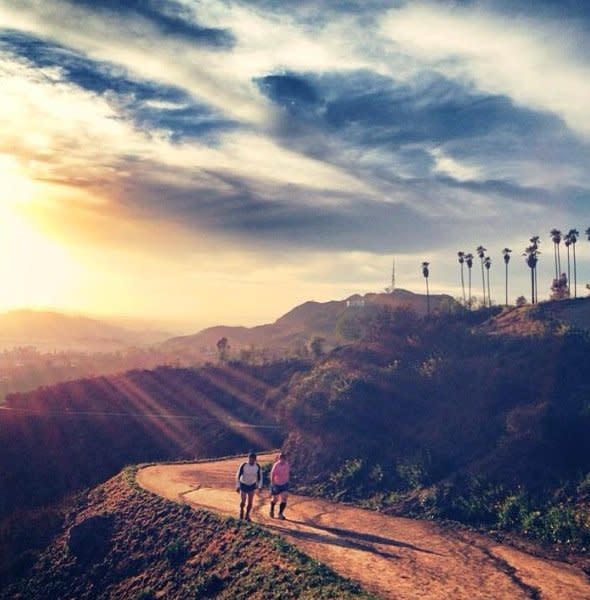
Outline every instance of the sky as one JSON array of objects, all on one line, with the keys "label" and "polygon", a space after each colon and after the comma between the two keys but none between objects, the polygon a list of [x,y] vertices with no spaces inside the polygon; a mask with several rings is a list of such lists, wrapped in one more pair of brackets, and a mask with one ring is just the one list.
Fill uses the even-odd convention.
[{"label": "sky", "polygon": [[[505,275],[501,249],[513,249],[509,270],[509,300],[530,295],[529,272],[522,255],[532,235],[540,236],[539,299],[548,298],[554,266],[550,229],[577,230],[577,293],[584,296],[590,277],[590,169],[590,4],[571,0],[407,2],[400,0],[331,1],[113,0],[0,0],[0,311],[19,307],[48,308],[100,316],[127,316],[192,332],[214,323],[250,325],[271,322],[301,302],[343,299],[355,293],[380,292],[390,284],[394,257],[397,287],[424,294],[421,262],[430,262],[430,292],[462,296],[457,251],[472,252],[482,244],[491,258],[492,300],[504,303]],[[481,298],[481,276],[475,265],[472,293]],[[562,271],[566,268],[566,249],[561,243]]]}]

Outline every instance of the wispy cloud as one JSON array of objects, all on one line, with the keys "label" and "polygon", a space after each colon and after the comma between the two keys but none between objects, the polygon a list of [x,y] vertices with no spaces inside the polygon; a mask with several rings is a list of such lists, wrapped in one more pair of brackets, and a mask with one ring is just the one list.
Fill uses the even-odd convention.
[{"label": "wispy cloud", "polygon": [[[0,162],[36,184],[27,195],[31,215],[82,251],[93,246],[128,251],[137,261],[157,243],[169,261],[181,261],[214,247],[219,272],[229,269],[239,251],[245,271],[276,279],[276,259],[281,256],[284,278],[299,284],[324,277],[330,253],[339,257],[329,279],[347,286],[355,272],[363,289],[386,254],[445,256],[454,243],[475,244],[495,230],[514,241],[557,226],[584,228],[590,179],[587,168],[590,154],[589,14],[573,5],[562,7],[559,19],[553,2],[539,2],[534,12],[507,2],[302,2],[291,5],[275,1],[256,2],[130,1],[25,0],[0,7],[0,131]],[[315,265],[314,272],[291,269],[292,253]],[[367,262],[362,269],[352,269],[356,256]]]}]

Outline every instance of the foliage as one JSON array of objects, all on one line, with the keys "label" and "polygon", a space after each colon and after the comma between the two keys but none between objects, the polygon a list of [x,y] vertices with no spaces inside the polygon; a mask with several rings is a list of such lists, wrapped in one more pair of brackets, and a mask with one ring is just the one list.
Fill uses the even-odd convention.
[{"label": "foliage", "polygon": [[177,539],[168,544],[164,553],[166,559],[172,567],[177,567],[184,563],[187,559],[189,554],[189,549],[183,540]]},{"label": "foliage", "polygon": [[[164,597],[171,600],[183,600],[187,598],[217,598],[221,600],[245,599],[255,597],[271,600],[371,598],[359,586],[342,578],[323,565],[309,558],[282,540],[254,524],[245,524],[234,519],[223,519],[205,511],[196,511],[129,486],[124,477],[119,475],[88,495],[84,503],[73,509],[56,537],[35,562],[21,573],[22,578],[0,588],[0,599],[19,598],[134,598],[144,600]],[[110,552],[90,566],[81,565],[65,552],[69,529],[76,523],[85,521],[104,513],[108,509],[115,516]]]},{"label": "foliage", "polygon": [[[534,337],[487,336],[477,328],[503,309],[494,307],[419,319],[414,315],[388,310],[379,313],[366,339],[332,352],[308,372],[296,375],[278,403],[279,416],[291,433],[286,443],[304,490],[333,498],[379,506],[396,505],[399,509],[431,517],[442,517],[482,526],[520,531],[544,540],[586,545],[584,497],[590,486],[582,480],[568,495],[556,496],[557,491],[590,471],[590,375],[586,365],[590,349],[590,338],[586,333],[552,326]],[[552,319],[544,305],[538,305],[536,319]]]}]

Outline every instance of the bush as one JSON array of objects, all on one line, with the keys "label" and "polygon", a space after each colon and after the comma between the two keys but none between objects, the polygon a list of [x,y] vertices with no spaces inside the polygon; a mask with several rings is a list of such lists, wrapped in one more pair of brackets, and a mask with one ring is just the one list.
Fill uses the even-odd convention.
[{"label": "bush", "polygon": [[181,540],[175,540],[169,544],[166,548],[165,553],[165,557],[168,562],[170,566],[175,568],[179,566],[185,562],[189,554],[189,550],[186,544]]}]

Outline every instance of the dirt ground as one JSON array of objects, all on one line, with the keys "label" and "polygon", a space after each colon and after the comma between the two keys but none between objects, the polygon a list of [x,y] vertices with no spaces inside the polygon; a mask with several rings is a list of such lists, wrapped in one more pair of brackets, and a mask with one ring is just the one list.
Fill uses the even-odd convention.
[{"label": "dirt ground", "polygon": [[[279,534],[307,554],[331,567],[340,574],[360,583],[365,589],[383,598],[399,600],[414,600],[421,598],[448,600],[500,599],[590,600],[590,580],[581,569],[564,563],[540,558],[472,532],[450,530],[434,523],[384,515],[370,511],[306,497],[291,495],[286,512],[287,520],[281,521],[269,518],[269,491],[266,487],[254,500],[253,520]],[[234,458],[218,461],[176,465],[156,465],[143,468],[138,473],[138,481],[144,488],[173,500],[182,500],[193,506],[207,508],[223,514],[238,516],[239,497],[234,488],[236,470],[244,458]],[[261,463],[273,461],[274,455],[263,455],[258,457]]]}]

